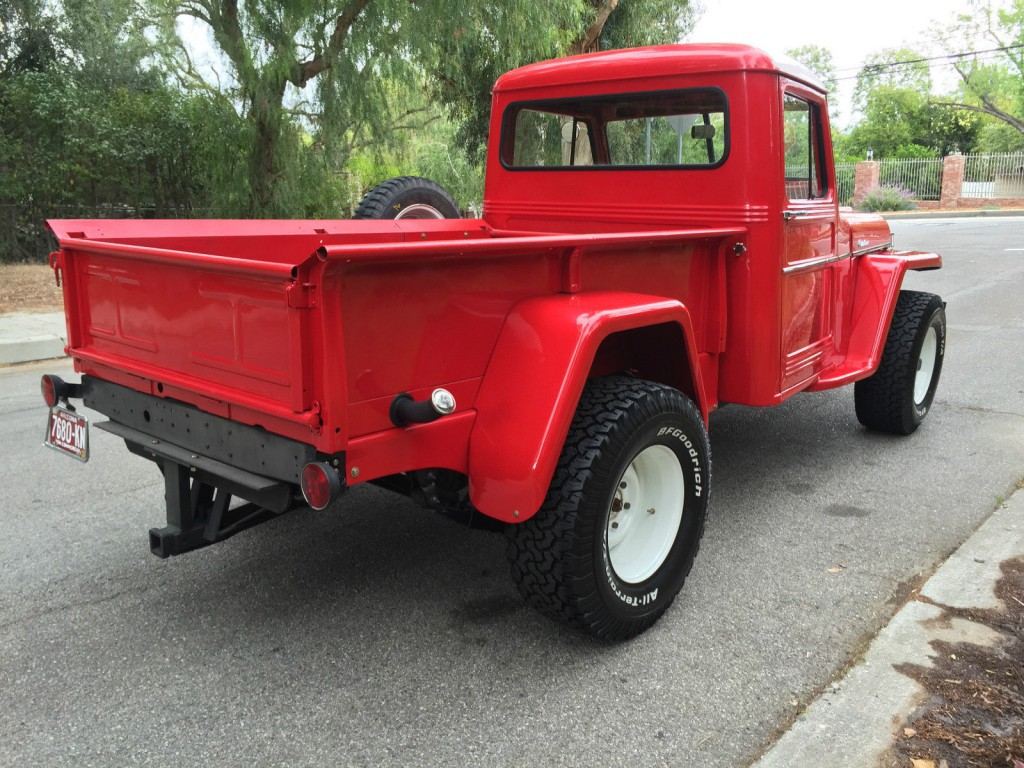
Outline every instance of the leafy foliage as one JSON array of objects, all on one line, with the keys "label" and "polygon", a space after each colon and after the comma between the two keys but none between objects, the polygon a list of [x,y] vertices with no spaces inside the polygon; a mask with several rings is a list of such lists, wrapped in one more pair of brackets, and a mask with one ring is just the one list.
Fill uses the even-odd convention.
[{"label": "leafy foliage", "polygon": [[844,151],[862,159],[870,148],[876,158],[888,157],[899,158],[939,156],[953,152],[968,152],[975,144],[981,125],[980,117],[965,110],[949,110],[932,104],[927,93],[908,88],[889,86],[877,86],[868,94],[862,120],[851,130],[843,143]]},{"label": "leafy foliage", "polygon": [[867,193],[857,206],[858,210],[872,212],[913,210],[915,206],[912,193],[899,187],[887,186],[882,186],[871,190]]},{"label": "leafy foliage", "polygon": [[[504,70],[542,58],[602,48],[677,41],[693,24],[694,8],[687,0],[553,0],[543,3],[480,3],[466,0],[317,0],[10,0],[0,5],[0,215],[6,240],[0,244],[0,259],[46,251],[40,246],[27,247],[22,231],[40,240],[41,218],[54,215],[222,215],[347,216],[365,189],[387,177],[411,172],[435,178],[470,206],[482,200],[482,158],[492,82]],[[216,49],[212,64],[193,58],[187,32],[207,32]]]},{"label": "leafy foliage", "polygon": [[934,35],[946,47],[952,50],[984,50],[989,52],[963,58],[954,62],[954,68],[961,81],[959,93],[951,98],[939,100],[938,104],[953,109],[964,109],[993,118],[1019,133],[1024,135],[1024,0],[1013,0],[998,4],[988,0],[972,0],[969,13],[960,14],[953,25],[934,28]]},{"label": "leafy foliage", "polygon": [[[342,168],[354,153],[372,146],[377,152],[394,151],[408,142],[406,134],[447,116],[455,128],[455,141],[473,164],[479,163],[486,134],[490,87],[501,72],[528,62],[572,52],[620,44],[675,41],[693,20],[688,0],[549,0],[543,3],[480,3],[473,0],[331,0],[254,0],[243,5],[234,0],[152,0],[168,65],[188,89],[216,90],[236,104],[254,135],[249,158],[250,211],[288,213],[294,209],[299,163],[295,151],[302,138],[293,131],[298,115],[328,167]],[[185,17],[205,25],[230,66],[232,79],[225,87],[212,83],[191,63],[177,25]]]},{"label": "leafy foliage", "polygon": [[898,49],[883,49],[867,56],[861,69],[858,73],[854,93],[854,103],[856,108],[863,111],[867,108],[871,95],[880,89],[891,91],[909,91],[924,96],[931,91],[932,82],[930,68],[926,62],[920,60],[926,57],[916,50],[905,48]]},{"label": "leafy foliage", "polygon": [[815,44],[809,44],[786,50],[786,55],[795,60],[810,70],[819,77],[829,92],[834,92],[837,84],[836,77],[836,71],[831,51],[826,47]]}]

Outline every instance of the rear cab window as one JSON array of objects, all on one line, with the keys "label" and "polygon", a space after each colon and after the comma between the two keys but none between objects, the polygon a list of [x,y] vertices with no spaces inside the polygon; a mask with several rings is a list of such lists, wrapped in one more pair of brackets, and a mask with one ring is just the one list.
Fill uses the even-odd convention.
[{"label": "rear cab window", "polygon": [[728,109],[724,92],[716,88],[692,88],[634,94],[617,94],[556,100],[514,103],[507,108],[503,119],[501,161],[509,169],[573,169],[716,168],[724,162],[729,150]]}]

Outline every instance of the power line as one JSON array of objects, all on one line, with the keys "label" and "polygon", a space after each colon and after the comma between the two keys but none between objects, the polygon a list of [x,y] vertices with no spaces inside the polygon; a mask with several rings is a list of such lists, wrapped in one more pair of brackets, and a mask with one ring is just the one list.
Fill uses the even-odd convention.
[{"label": "power line", "polygon": [[[940,68],[955,67],[962,63],[959,59],[952,61],[934,61],[929,63],[929,70],[934,70]],[[985,64],[995,62],[999,60],[999,56],[995,54],[988,54],[971,59],[972,63]],[[899,71],[896,67],[887,67],[883,69],[872,69],[867,72],[869,75],[882,74],[886,72]],[[860,78],[863,73],[836,78],[837,82],[856,80]]]},{"label": "power line", "polygon": [[906,65],[920,63],[942,61],[947,65],[954,65],[957,60],[987,54],[995,54],[1023,48],[1024,44],[1016,44],[1007,46],[928,57],[864,65],[858,68],[845,68],[837,71],[850,71],[856,69],[857,74],[835,78],[839,81],[856,79],[862,74],[880,72]]}]

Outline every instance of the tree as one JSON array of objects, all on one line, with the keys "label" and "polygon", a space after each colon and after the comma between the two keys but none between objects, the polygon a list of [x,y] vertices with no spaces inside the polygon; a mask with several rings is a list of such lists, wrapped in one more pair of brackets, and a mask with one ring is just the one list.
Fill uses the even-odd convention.
[{"label": "tree", "polygon": [[969,151],[975,144],[981,125],[981,119],[970,112],[940,108],[932,103],[928,94],[911,89],[888,86],[877,86],[867,96],[862,118],[850,132],[843,143],[843,152],[862,158],[870,147],[876,157],[933,157],[951,153]]},{"label": "tree", "polygon": [[829,92],[833,92],[836,87],[836,72],[832,54],[828,48],[813,44],[809,44],[786,50],[786,55],[795,60],[810,70],[819,77]]},{"label": "tree", "polygon": [[839,115],[838,102],[836,95],[836,88],[837,84],[835,68],[831,51],[825,47],[813,44],[809,44],[787,50],[786,55],[806,67],[819,78],[826,89],[834,97],[829,100],[829,112],[833,129]]},{"label": "tree", "polygon": [[972,111],[989,116],[1000,121],[1019,133],[1024,134],[1024,0],[1012,0],[1003,7],[996,6],[989,0],[972,2],[972,13],[960,15],[957,21],[949,30],[937,29],[936,34],[947,49],[964,51],[981,50],[986,52],[953,60],[953,66],[961,80],[960,99],[944,100],[935,103],[951,108]]},{"label": "tree", "polygon": [[[432,0],[415,4],[404,0],[353,0],[331,2],[258,0],[241,5],[235,0],[170,0],[163,15],[165,39],[176,39],[175,20],[188,15],[206,24],[231,67],[234,80],[233,96],[254,133],[249,165],[251,213],[287,212],[289,188],[283,182],[299,139],[286,102],[301,103],[304,113],[325,132],[342,136],[360,121],[373,125],[406,87],[419,87],[425,73],[441,66],[438,41],[464,38],[472,31],[486,36],[491,46],[504,61],[515,43],[521,43],[526,55],[552,52],[556,42],[551,31],[576,9],[570,0],[530,4],[531,12],[462,0]],[[179,60],[179,71],[190,74],[191,83],[208,89],[211,85],[199,81],[187,62]],[[325,139],[325,145],[337,151],[342,143]]]},{"label": "tree", "polygon": [[332,165],[341,165],[363,136],[388,137],[395,122],[429,118],[433,105],[422,98],[426,94],[448,108],[461,128],[459,134],[467,148],[478,147],[487,113],[489,87],[497,75],[511,67],[571,50],[588,50],[629,34],[646,40],[679,33],[692,15],[686,0],[547,0],[541,3],[482,3],[471,0],[254,0],[243,5],[236,0],[152,0],[158,10],[162,39],[176,50],[172,61],[183,82],[196,89],[216,89],[193,67],[175,24],[180,17],[191,17],[206,25],[231,68],[230,94],[254,133],[249,168],[252,213],[287,211],[290,169],[300,137],[292,118],[297,114],[316,135],[316,142]]},{"label": "tree", "polygon": [[50,216],[181,215],[214,204],[239,212],[237,193],[245,191],[246,174],[238,172],[238,159],[247,141],[245,126],[230,105],[204,94],[184,94],[153,68],[152,46],[143,33],[144,22],[133,0],[108,0],[101,4],[78,0],[60,3],[19,1],[0,6],[0,200],[6,220],[0,238],[0,260],[39,258],[48,251],[42,220]]},{"label": "tree", "polygon": [[930,93],[932,85],[931,72],[923,54],[908,48],[884,49],[867,56],[863,65],[857,75],[853,97],[855,108],[862,112],[866,107],[869,95],[879,88],[900,89],[911,91],[924,95]]},{"label": "tree", "polygon": [[50,68],[59,62],[61,55],[60,50],[62,43],[58,20],[43,0],[11,0],[0,6],[0,78],[9,78],[26,71],[40,72]]}]

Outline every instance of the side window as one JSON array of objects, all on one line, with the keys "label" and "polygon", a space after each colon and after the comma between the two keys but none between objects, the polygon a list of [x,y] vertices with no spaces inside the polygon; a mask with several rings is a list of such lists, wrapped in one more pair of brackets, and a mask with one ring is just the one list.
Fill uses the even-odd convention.
[{"label": "side window", "polygon": [[822,124],[819,106],[787,93],[784,98],[784,133],[785,179],[787,197],[791,200],[804,200],[825,197],[827,186],[824,177],[824,167],[821,161],[822,149]]}]

